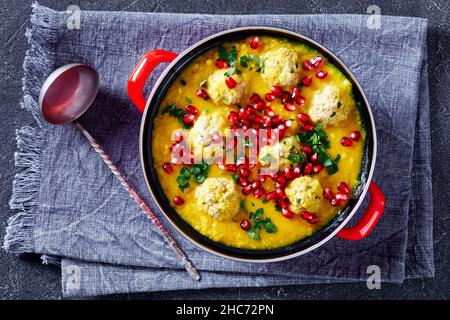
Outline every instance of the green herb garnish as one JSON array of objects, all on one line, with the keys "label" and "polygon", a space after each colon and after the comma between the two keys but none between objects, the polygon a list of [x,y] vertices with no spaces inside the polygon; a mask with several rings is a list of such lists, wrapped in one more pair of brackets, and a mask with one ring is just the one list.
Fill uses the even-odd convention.
[{"label": "green herb garnish", "polygon": [[187,82],[186,80],[182,79],[180,79],[180,83],[182,86],[186,86]]},{"label": "green herb garnish", "polygon": [[205,88],[206,86],[207,80],[203,80],[199,82],[199,86]]},{"label": "green herb garnish", "polygon": [[184,192],[185,189],[190,187],[190,180],[192,177],[192,181],[199,184],[203,183],[207,177],[209,172],[209,168],[208,164],[204,162],[200,164],[195,164],[190,168],[184,166],[182,167],[176,180],[181,191]]},{"label": "green herb garnish", "polygon": [[305,160],[305,156],[301,153],[294,147],[292,147],[290,151],[290,153],[287,159],[294,164],[298,164],[304,162]]},{"label": "green herb garnish", "polygon": [[240,57],[240,65],[243,67],[247,68],[248,66],[249,59],[248,56],[244,55]]},{"label": "green herb garnish", "polygon": [[190,98],[186,97],[185,100],[187,103],[191,104],[192,102],[192,100]]},{"label": "green herb garnish", "polygon": [[338,154],[334,160],[330,157],[326,151],[326,149],[330,148],[330,143],[326,132],[322,129],[322,125],[318,124],[313,131],[304,133],[297,133],[297,137],[302,143],[307,145],[311,147],[313,151],[317,153],[319,161],[326,167],[329,175],[335,174],[338,170],[337,165],[341,157]]},{"label": "green herb garnish", "polygon": [[183,127],[184,128],[189,128],[189,126],[187,126],[183,123],[182,119],[185,113],[184,109],[178,108],[176,104],[172,104],[163,108],[161,114],[163,115],[167,113],[171,116],[177,118],[179,122]]},{"label": "green herb garnish", "polygon": [[273,233],[277,232],[277,228],[276,227],[273,223],[270,218],[264,218],[263,220],[262,216],[264,213],[264,209],[260,208],[254,212],[250,213],[250,219],[252,224],[251,228],[247,231],[247,235],[251,238],[255,240],[260,240],[260,233],[261,229],[263,229],[268,233]]}]

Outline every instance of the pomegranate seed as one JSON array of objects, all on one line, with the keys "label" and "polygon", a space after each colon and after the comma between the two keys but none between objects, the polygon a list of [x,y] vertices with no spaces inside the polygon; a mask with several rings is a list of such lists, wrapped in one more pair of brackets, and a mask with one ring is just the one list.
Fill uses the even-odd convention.
[{"label": "pomegranate seed", "polygon": [[237,168],[238,167],[234,164],[227,164],[229,165],[225,165],[225,169],[230,172],[236,172]]},{"label": "pomegranate seed", "polygon": [[173,168],[171,164],[167,162],[163,164],[162,169],[168,174],[173,174]]},{"label": "pomegranate seed", "polygon": [[254,104],[260,101],[261,99],[262,98],[258,95],[260,94],[254,93],[253,93],[250,98],[250,103]]},{"label": "pomegranate seed", "polygon": [[187,105],[185,109],[188,114],[194,115],[194,116],[198,114],[199,111],[198,110],[195,106],[191,105]]},{"label": "pomegranate seed", "polygon": [[300,105],[304,105],[305,103],[305,98],[303,96],[299,96],[294,99],[296,100],[294,100],[296,104]]},{"label": "pomegranate seed", "polygon": [[302,65],[302,67],[305,71],[309,71],[313,70],[314,67],[309,60],[305,60]]},{"label": "pomegranate seed", "polygon": [[240,223],[240,227],[245,231],[248,231],[251,227],[251,222],[250,224],[249,220],[245,219]]},{"label": "pomegranate seed", "polygon": [[228,88],[232,89],[236,87],[237,86],[237,82],[230,76],[225,79],[225,82],[228,87]]},{"label": "pomegranate seed", "polygon": [[342,137],[340,141],[340,142],[342,145],[347,147],[352,146],[352,140],[350,138],[346,137]]},{"label": "pomegranate seed", "polygon": [[301,218],[305,220],[309,223],[312,224],[316,224],[319,220],[319,218],[315,215],[305,210],[302,210],[301,214]]},{"label": "pomegranate seed", "polygon": [[264,118],[258,115],[254,117],[253,122],[258,125],[262,125],[264,122]]},{"label": "pomegranate seed", "polygon": [[282,104],[286,104],[286,103],[291,101],[291,95],[288,91],[284,91],[281,96],[281,102]]},{"label": "pomegranate seed", "polygon": [[174,203],[177,205],[183,205],[184,203],[184,199],[178,196],[175,196],[173,199]]},{"label": "pomegranate seed", "polygon": [[358,141],[360,139],[361,135],[362,134],[358,131],[354,131],[350,134],[350,138],[355,141]]},{"label": "pomegranate seed", "polygon": [[318,154],[316,153],[314,153],[310,156],[310,160],[314,163],[316,163],[318,160]]},{"label": "pomegranate seed", "polygon": [[224,60],[220,59],[217,59],[215,64],[217,68],[221,68],[220,69],[229,67],[228,63]]},{"label": "pomegranate seed", "polygon": [[282,214],[285,218],[290,219],[292,219],[294,217],[294,213],[290,210],[286,208],[282,208]]},{"label": "pomegranate seed", "polygon": [[277,204],[278,204],[278,206],[284,209],[284,208],[288,208],[290,204],[289,200],[285,198],[284,199],[280,199]]},{"label": "pomegranate seed", "polygon": [[340,182],[337,187],[337,188],[340,192],[344,194],[349,195],[351,191],[349,186],[344,182]]},{"label": "pomegranate seed", "polygon": [[302,80],[302,85],[306,87],[309,87],[311,85],[312,81],[312,77],[308,75],[309,76],[305,76]]},{"label": "pomegranate seed", "polygon": [[265,93],[265,99],[266,101],[271,102],[275,100],[276,98],[276,96],[275,95],[271,93],[267,93],[266,95]]},{"label": "pomegranate seed", "polygon": [[291,99],[294,99],[299,96],[301,95],[301,94],[300,90],[296,87],[294,87],[292,91],[291,97],[293,98]]},{"label": "pomegranate seed", "polygon": [[246,177],[240,177],[239,180],[240,185],[245,186],[249,185],[249,183]]},{"label": "pomegranate seed", "polygon": [[335,199],[339,202],[343,201],[347,201],[349,197],[348,196],[347,194],[342,193],[338,193],[335,195]]},{"label": "pomegranate seed", "polygon": [[313,172],[313,167],[312,163],[309,163],[309,162],[305,165],[304,172],[303,170],[304,175],[308,175],[311,174],[312,170]]},{"label": "pomegranate seed", "polygon": [[265,115],[266,115],[270,117],[276,116],[275,115],[275,114],[273,110],[269,107],[266,107],[265,110]]},{"label": "pomegranate seed", "polygon": [[325,71],[321,70],[320,72],[319,70],[316,74],[316,77],[320,79],[325,79],[328,75],[329,74]]},{"label": "pomegranate seed", "polygon": [[281,96],[283,92],[282,88],[279,86],[272,86],[270,89],[271,93],[277,97]]},{"label": "pomegranate seed", "polygon": [[286,182],[286,177],[282,175],[278,175],[280,176],[277,176],[275,180],[276,180],[277,183],[281,186],[285,186],[287,181]]},{"label": "pomegranate seed", "polygon": [[254,109],[257,110],[264,110],[265,106],[266,108],[266,103],[262,100],[258,101],[258,102],[254,104]]},{"label": "pomegranate seed", "polygon": [[311,76],[307,76],[303,78],[302,81],[302,85],[306,87],[309,87],[311,85],[312,81],[312,77]]},{"label": "pomegranate seed", "polygon": [[324,167],[323,164],[319,163],[319,164],[314,165],[313,169],[314,173],[319,173],[323,168]]},{"label": "pomegranate seed", "polygon": [[299,166],[295,166],[293,169],[293,177],[295,178],[300,176],[301,174],[301,168]]},{"label": "pomegranate seed", "polygon": [[329,200],[331,200],[333,198],[333,194],[331,190],[331,188],[327,187],[326,186],[323,190],[323,195],[324,199]]},{"label": "pomegranate seed", "polygon": [[273,191],[268,193],[267,193],[265,197],[266,200],[273,201],[277,200],[277,196],[275,192]]},{"label": "pomegranate seed", "polygon": [[184,138],[182,132],[178,131],[175,134],[175,142],[178,143],[182,142]]},{"label": "pomegranate seed", "polygon": [[281,188],[276,188],[275,191],[276,194],[279,199],[281,199],[285,198],[285,193],[283,189]]},{"label": "pomegranate seed", "polygon": [[195,120],[195,115],[187,113],[182,117],[182,120],[183,124],[190,126],[192,126],[194,124]]},{"label": "pomegranate seed", "polygon": [[260,41],[260,38],[256,36],[254,37],[252,37],[249,42],[249,46],[253,49],[257,49],[259,45]]},{"label": "pomegranate seed", "polygon": [[242,189],[242,193],[245,195],[251,194],[249,193],[252,191],[252,187],[249,183],[249,185],[243,187]]},{"label": "pomegranate seed", "polygon": [[301,121],[305,123],[309,123],[310,120],[308,115],[304,113],[299,113],[298,115],[297,113],[297,118]]},{"label": "pomegranate seed", "polygon": [[334,197],[333,197],[330,202],[333,207],[335,207],[339,206],[339,201]]},{"label": "pomegranate seed", "polygon": [[277,116],[272,117],[272,123],[276,126],[280,125],[281,124],[283,120],[281,116],[279,115],[275,115]]},{"label": "pomegranate seed", "polygon": [[290,179],[292,179],[294,175],[293,170],[289,168],[285,168],[283,171],[285,178],[289,180]]},{"label": "pomegranate seed", "polygon": [[265,181],[266,180],[266,176],[264,175],[259,175],[258,179],[261,183]]},{"label": "pomegranate seed", "polygon": [[261,188],[261,182],[258,180],[254,180],[254,181],[251,185],[251,186],[253,190],[257,190],[257,189]]},{"label": "pomegranate seed", "polygon": [[227,116],[227,118],[231,123],[235,123],[239,122],[239,120],[238,113],[234,111],[230,111]]},{"label": "pomegranate seed", "polygon": [[202,98],[206,100],[208,97],[208,93],[203,89],[198,89],[196,92],[196,96]]},{"label": "pomegranate seed", "polygon": [[293,123],[292,120],[286,120],[284,124],[286,128],[288,128],[292,127]]},{"label": "pomegranate seed", "polygon": [[265,193],[265,190],[263,188],[259,188],[255,190],[253,194],[256,199],[258,199],[262,198]]},{"label": "pomegranate seed", "polygon": [[284,104],[285,109],[288,111],[294,111],[296,108],[294,104],[289,102],[288,102]]},{"label": "pomegranate seed", "polygon": [[303,128],[305,131],[312,132],[314,130],[314,126],[309,123],[305,123]]},{"label": "pomegranate seed", "polygon": [[312,65],[316,68],[320,66],[323,60],[323,57],[321,56],[316,56],[314,57],[309,60]]},{"label": "pomegranate seed", "polygon": [[251,121],[247,118],[243,118],[245,119],[241,119],[241,121],[242,125],[248,128],[251,127]]},{"label": "pomegranate seed", "polygon": [[272,125],[272,118],[269,116],[265,115],[264,118],[263,127],[268,128],[270,128]]},{"label": "pomegranate seed", "polygon": [[251,171],[249,169],[245,168],[240,168],[239,171],[240,175],[244,177],[247,177],[251,175]]},{"label": "pomegranate seed", "polygon": [[308,155],[310,155],[312,152],[312,148],[310,146],[306,145],[305,144],[302,148],[302,151]]}]

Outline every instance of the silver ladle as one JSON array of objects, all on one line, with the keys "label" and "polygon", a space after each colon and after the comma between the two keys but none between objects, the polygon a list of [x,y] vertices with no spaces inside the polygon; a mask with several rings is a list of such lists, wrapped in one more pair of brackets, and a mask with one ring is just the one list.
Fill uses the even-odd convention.
[{"label": "silver ladle", "polygon": [[156,216],[144,201],[130,185],[124,176],[113,163],[103,149],[96,141],[77,120],[92,104],[97,94],[99,87],[99,74],[91,67],[84,64],[69,64],[59,68],[50,74],[44,83],[41,89],[39,99],[40,111],[48,123],[55,125],[62,125],[73,122],[80,131],[88,140],[90,144],[100,156],[118,180],[159,231],[191,277],[196,280],[200,280],[200,275],[184,253]]}]

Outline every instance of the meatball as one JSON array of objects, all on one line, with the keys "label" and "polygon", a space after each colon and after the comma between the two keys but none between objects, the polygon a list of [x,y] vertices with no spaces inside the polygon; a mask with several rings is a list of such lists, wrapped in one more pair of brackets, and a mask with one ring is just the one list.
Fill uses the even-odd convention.
[{"label": "meatball", "polygon": [[287,158],[291,155],[298,154],[300,153],[300,144],[298,140],[295,136],[289,136],[278,142],[272,145],[268,145],[261,148],[259,155],[259,161],[263,167],[274,166],[278,161],[278,168],[273,168],[276,169],[282,170],[287,167],[288,167],[293,163]]},{"label": "meatball", "polygon": [[321,123],[324,125],[334,125],[346,119],[350,112],[349,107],[341,102],[341,90],[335,85],[329,84],[320,91],[314,94],[311,103],[309,110],[309,115],[312,120],[317,123]]},{"label": "meatball", "polygon": [[198,118],[193,127],[189,131],[189,141],[196,155],[200,153],[199,148],[202,148],[202,155],[204,160],[208,162],[216,157],[222,157],[223,149],[223,140],[213,141],[215,135],[220,136],[225,136],[228,130],[226,122],[223,117],[222,117],[216,113],[202,113]]},{"label": "meatball", "polygon": [[285,192],[287,197],[291,203],[290,209],[296,213],[301,213],[302,208],[312,212],[317,212],[321,205],[322,199],[322,195],[323,191],[319,181],[308,176],[303,176],[294,180],[286,187]]},{"label": "meatball", "polygon": [[231,105],[238,103],[240,99],[245,92],[247,88],[247,82],[243,81],[242,77],[236,74],[232,75],[233,79],[238,83],[235,88],[230,89],[225,82],[226,77],[223,70],[217,70],[208,77],[208,93],[210,97],[216,104],[220,104]]},{"label": "meatball", "polygon": [[198,208],[205,213],[209,214],[212,217],[219,220],[230,220],[239,212],[242,196],[235,183],[230,178],[207,178],[204,183],[196,187],[195,194]]},{"label": "meatball", "polygon": [[264,80],[270,85],[279,85],[285,87],[291,87],[295,86],[298,82],[299,76],[298,58],[297,53],[293,51],[286,48],[280,48],[275,50],[275,49],[268,52],[263,56],[264,64],[264,72],[261,74]]}]

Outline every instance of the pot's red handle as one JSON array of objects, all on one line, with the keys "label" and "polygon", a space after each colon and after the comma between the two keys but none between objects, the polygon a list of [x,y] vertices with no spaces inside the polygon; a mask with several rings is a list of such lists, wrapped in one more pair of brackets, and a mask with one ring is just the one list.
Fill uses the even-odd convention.
[{"label": "pot's red handle", "polygon": [[146,100],[143,95],[144,86],[147,80],[156,66],[164,62],[171,62],[176,58],[177,54],[169,51],[159,50],[153,50],[146,53],[141,59],[131,74],[128,81],[127,88],[128,94],[133,102],[142,113],[145,108],[146,104]]},{"label": "pot's red handle", "polygon": [[369,235],[372,230],[375,226],[380,218],[384,210],[385,206],[385,197],[383,193],[373,180],[369,185],[370,201],[368,207],[364,213],[362,217],[355,226],[347,228],[342,229],[337,233],[337,237],[348,240],[360,240],[364,238]]}]

